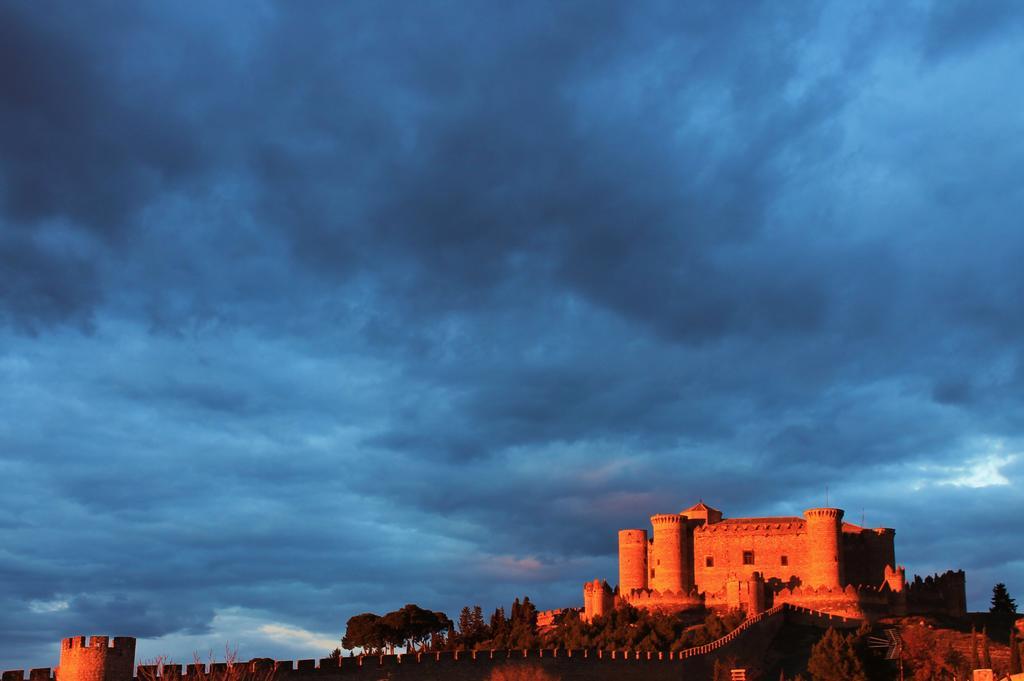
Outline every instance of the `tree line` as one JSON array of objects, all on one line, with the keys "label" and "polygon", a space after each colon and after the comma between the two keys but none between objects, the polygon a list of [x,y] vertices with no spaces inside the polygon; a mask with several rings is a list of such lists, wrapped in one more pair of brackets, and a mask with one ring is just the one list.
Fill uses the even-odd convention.
[{"label": "tree line", "polygon": [[[585,622],[576,608],[559,613],[550,627],[538,628],[538,611],[528,597],[514,601],[509,612],[499,606],[486,618],[480,605],[463,607],[456,622],[442,612],[430,611],[411,604],[382,616],[367,612],[348,619],[342,647],[375,655],[402,647],[410,651],[453,651],[540,648],[626,650],[659,652],[678,651],[712,642],[736,628],[745,618],[740,611],[723,614],[712,613],[696,621],[692,614],[651,611],[627,606],[617,608],[591,622]],[[814,645],[796,669],[782,669],[780,678],[815,681],[871,681],[897,678],[895,665],[868,646],[868,638],[879,633],[866,625],[855,633],[845,634],[829,629]],[[988,631],[972,632],[970,658],[958,651],[937,632],[927,626],[912,625],[902,628],[903,660],[912,679],[969,679],[971,669],[992,668]],[[1002,583],[994,587],[990,616],[1012,622],[1016,615],[1016,604]],[[1022,672],[1022,641],[1011,630],[1009,673]]]},{"label": "tree line", "polygon": [[381,616],[373,613],[357,614],[348,620],[341,646],[347,650],[361,649],[366,654],[390,653],[401,646],[410,651],[455,651],[500,649],[575,648],[630,649],[644,651],[676,651],[705,644],[723,636],[741,623],[744,615],[739,612],[720,615],[713,613],[695,622],[692,615],[643,610],[628,606],[617,608],[603,616],[586,623],[578,610],[566,610],[556,616],[553,626],[540,629],[537,624],[538,610],[528,597],[516,598],[508,612],[500,606],[487,618],[479,604],[462,608],[456,624],[443,613],[429,611],[412,604]]}]

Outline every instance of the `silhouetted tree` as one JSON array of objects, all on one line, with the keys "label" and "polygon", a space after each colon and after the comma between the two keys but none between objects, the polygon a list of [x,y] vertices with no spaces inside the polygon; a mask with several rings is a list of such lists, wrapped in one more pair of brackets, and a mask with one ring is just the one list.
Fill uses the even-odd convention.
[{"label": "silhouetted tree", "polygon": [[464,648],[472,649],[491,637],[490,628],[484,620],[482,609],[478,604],[471,609],[467,606],[463,608],[460,614],[458,626],[459,630],[458,639],[458,645]]},{"label": "silhouetted tree", "polygon": [[1017,613],[1017,608],[1015,600],[1011,598],[1004,583],[997,583],[993,588],[993,593],[991,601],[990,613],[1011,615]]},{"label": "silhouetted tree", "polygon": [[402,646],[412,649],[418,644],[423,645],[435,635],[452,630],[452,621],[442,612],[426,610],[414,604],[408,604],[399,610],[390,612],[383,616],[367,613],[354,616],[348,620],[342,646],[347,649],[361,648],[369,654],[375,654],[384,650],[393,651],[395,647]]},{"label": "silhouetted tree", "polygon": [[530,602],[529,597],[525,597],[520,605],[518,597],[513,604],[509,635],[508,648],[523,649],[536,647],[538,641],[537,632],[537,611],[534,605]]},{"label": "silhouetted tree", "polygon": [[381,617],[373,613],[363,613],[349,618],[346,625],[346,630],[341,642],[345,649],[361,648],[368,653],[373,654],[382,650],[386,645],[383,625],[381,621]]},{"label": "silhouetted tree", "polygon": [[857,654],[851,637],[844,636],[830,627],[820,641],[813,646],[808,663],[808,671],[815,681],[868,681],[862,663]]},{"label": "silhouetted tree", "polygon": [[490,619],[490,629],[492,641],[492,647],[497,648],[508,648],[509,621],[507,620],[503,606],[495,609]]},{"label": "silhouetted tree", "polygon": [[414,604],[407,604],[400,609],[389,613],[382,618],[384,629],[383,636],[391,648],[404,645],[408,649],[412,649],[418,644],[422,646],[432,635],[450,630],[454,623],[442,612],[426,610]]}]

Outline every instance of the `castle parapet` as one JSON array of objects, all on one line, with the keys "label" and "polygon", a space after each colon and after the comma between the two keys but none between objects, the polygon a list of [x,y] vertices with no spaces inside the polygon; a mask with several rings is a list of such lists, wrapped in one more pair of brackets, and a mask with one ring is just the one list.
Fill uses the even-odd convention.
[{"label": "castle parapet", "polygon": [[965,574],[963,570],[957,570],[923,578],[915,575],[914,581],[908,583],[906,587],[906,606],[909,614],[947,614],[953,616],[963,616],[966,612],[966,591]]},{"label": "castle parapet", "polygon": [[132,637],[91,636],[88,640],[84,635],[62,639],[59,663],[55,676],[57,681],[124,681],[132,678],[135,657],[136,639]]}]

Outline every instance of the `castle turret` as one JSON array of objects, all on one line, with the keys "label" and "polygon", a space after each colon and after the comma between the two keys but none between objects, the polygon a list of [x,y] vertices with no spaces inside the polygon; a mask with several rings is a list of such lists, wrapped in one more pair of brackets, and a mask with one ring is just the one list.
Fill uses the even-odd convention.
[{"label": "castle turret", "polygon": [[594,618],[603,616],[611,611],[614,606],[614,595],[612,590],[606,582],[599,579],[584,584],[584,606],[583,620],[590,623]]},{"label": "castle turret", "polygon": [[136,641],[134,637],[114,637],[112,641],[106,636],[92,636],[88,643],[85,636],[62,639],[59,666],[56,672],[56,681],[131,681],[133,677]]},{"label": "castle turret", "polygon": [[808,557],[807,586],[837,588],[844,585],[843,557],[841,547],[841,523],[844,513],[843,509],[833,508],[817,508],[805,510],[804,514],[806,521],[806,552]]},{"label": "castle turret", "polygon": [[647,579],[648,571],[647,557],[648,547],[648,535],[646,530],[638,529],[620,530],[618,534],[619,560],[619,593],[624,595],[635,589],[646,589],[648,583]]},{"label": "castle turret", "polygon": [[661,514],[652,516],[651,520],[654,530],[654,540],[649,567],[649,588],[658,591],[689,591],[693,581],[692,570],[687,541],[688,526],[684,517],[677,514]]}]

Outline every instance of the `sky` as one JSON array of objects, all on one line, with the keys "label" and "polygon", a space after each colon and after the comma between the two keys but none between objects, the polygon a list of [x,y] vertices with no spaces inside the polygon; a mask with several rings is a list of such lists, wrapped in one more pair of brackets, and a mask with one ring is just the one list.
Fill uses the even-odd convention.
[{"label": "sky", "polygon": [[141,660],[166,655],[179,662],[237,647],[240,659],[325,657],[351,615],[417,604],[455,616],[464,604],[492,609],[527,594],[542,609],[581,605],[584,580],[616,578],[616,531],[703,500],[730,516],[797,515],[828,500],[854,522],[896,528],[896,554],[910,575],[964,568],[970,609],[985,609],[996,581],[1024,599],[1021,519],[1024,515],[1024,116],[1024,8],[1017,2],[392,2],[0,2],[0,669],[56,666],[62,636],[137,635]]}]

